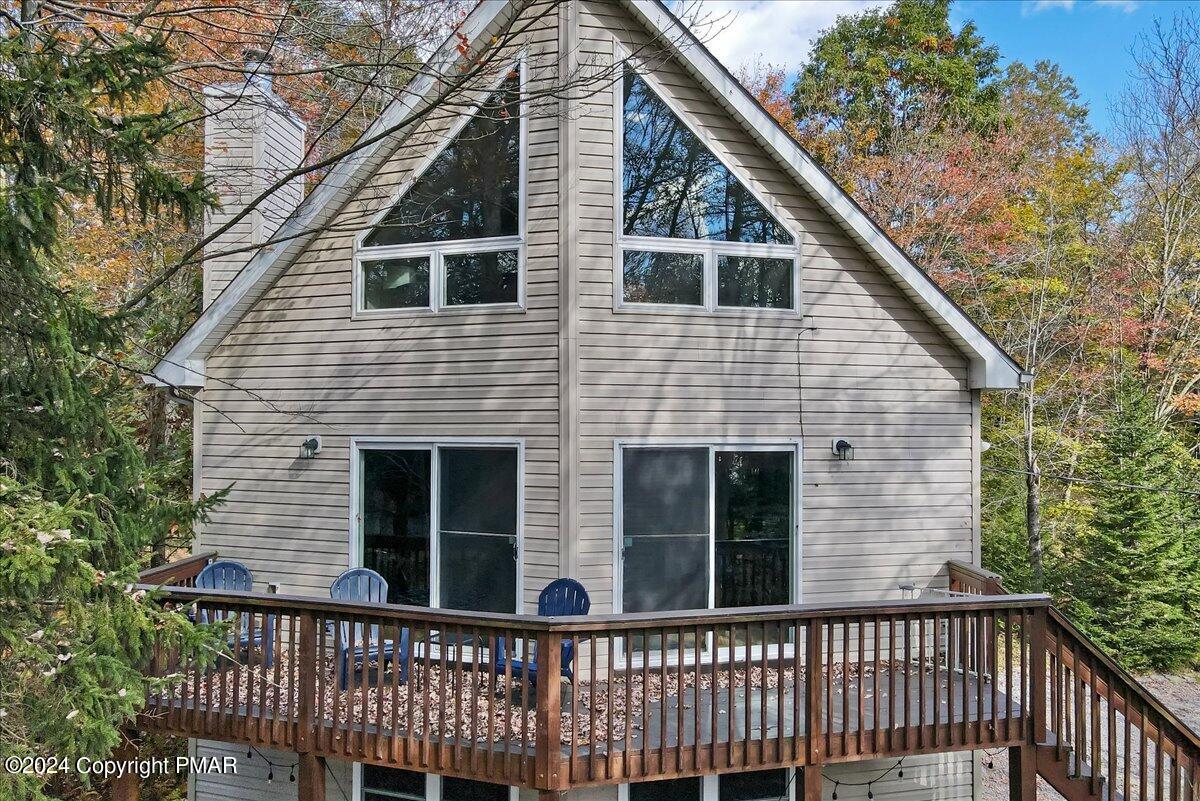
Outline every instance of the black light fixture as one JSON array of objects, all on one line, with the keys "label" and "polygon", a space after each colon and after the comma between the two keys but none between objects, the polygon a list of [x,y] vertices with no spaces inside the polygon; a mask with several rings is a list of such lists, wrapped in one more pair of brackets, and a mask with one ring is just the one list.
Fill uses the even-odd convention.
[{"label": "black light fixture", "polygon": [[321,439],[319,435],[307,437],[300,445],[299,450],[299,458],[303,460],[313,459],[321,451]]},{"label": "black light fixture", "polygon": [[854,450],[852,445],[847,439],[841,438],[835,438],[832,442],[832,452],[840,461],[849,461],[854,459]]}]

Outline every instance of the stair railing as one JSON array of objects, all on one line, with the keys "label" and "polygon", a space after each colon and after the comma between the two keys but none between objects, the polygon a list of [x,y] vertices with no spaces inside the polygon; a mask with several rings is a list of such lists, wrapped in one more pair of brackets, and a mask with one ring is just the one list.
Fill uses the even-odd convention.
[{"label": "stair railing", "polygon": [[1049,681],[1047,724],[1048,730],[1040,750],[1065,768],[1068,778],[1087,782],[1090,796],[1108,801],[1192,801],[1200,797],[1200,738],[1135,679],[1101,651],[1058,610],[1050,608],[1045,638]]}]

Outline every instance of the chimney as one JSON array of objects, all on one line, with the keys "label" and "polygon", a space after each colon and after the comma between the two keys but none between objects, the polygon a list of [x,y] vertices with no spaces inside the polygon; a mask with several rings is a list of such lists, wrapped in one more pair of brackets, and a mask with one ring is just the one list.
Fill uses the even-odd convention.
[{"label": "chimney", "polygon": [[[304,153],[305,125],[273,91],[271,57],[266,53],[254,50],[246,52],[243,80],[205,87],[205,173],[221,204],[206,215],[204,231],[207,236],[232,218],[283,175],[300,164]],[[206,247],[203,265],[203,304],[206,309],[256,251],[242,249],[266,242],[303,199],[303,178],[298,178],[278,189],[235,225],[212,240]]]}]

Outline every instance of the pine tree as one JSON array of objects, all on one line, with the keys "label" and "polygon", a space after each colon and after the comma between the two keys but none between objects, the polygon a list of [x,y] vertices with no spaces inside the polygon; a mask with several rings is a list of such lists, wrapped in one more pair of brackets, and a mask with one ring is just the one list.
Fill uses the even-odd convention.
[{"label": "pine tree", "polygon": [[[37,1],[25,0],[19,22],[8,16],[0,41],[0,419],[0,665],[0,756],[106,757],[152,686],[139,672],[156,637],[194,649],[206,641],[181,615],[164,610],[131,587],[148,545],[170,526],[188,527],[198,510],[187,502],[169,502],[159,490],[160,474],[148,467],[132,428],[128,402],[135,382],[120,366],[125,321],[106,317],[59,285],[60,235],[74,208],[83,203],[114,219],[156,213],[195,216],[209,198],[199,178],[187,181],[155,166],[160,145],[181,122],[182,110],[148,102],[172,61],[161,37],[141,33],[135,23],[105,30],[42,14]],[[41,798],[56,790],[44,777],[1,772],[0,798]]]},{"label": "pine tree", "polygon": [[1100,440],[1092,472],[1102,488],[1094,492],[1094,514],[1090,525],[1082,528],[1069,554],[1070,582],[1066,588],[1071,612],[1083,629],[1132,670],[1170,670],[1195,665],[1200,658],[1200,626],[1196,606],[1200,582],[1193,496],[1184,493],[1187,476],[1194,473],[1196,462],[1155,417],[1155,400],[1133,381],[1125,378],[1116,387],[1114,408]]}]

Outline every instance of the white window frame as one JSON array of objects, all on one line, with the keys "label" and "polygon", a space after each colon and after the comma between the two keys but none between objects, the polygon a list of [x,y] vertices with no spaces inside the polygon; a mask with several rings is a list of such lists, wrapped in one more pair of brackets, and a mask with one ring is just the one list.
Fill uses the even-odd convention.
[{"label": "white window frame", "polygon": [[[352,319],[371,319],[436,314],[474,313],[481,311],[524,311],[526,307],[527,160],[528,118],[526,111],[527,72],[525,55],[520,53],[515,64],[519,87],[519,121],[518,232],[516,236],[496,237],[369,247],[364,244],[366,239],[458,136],[469,122],[479,113],[486,98],[457,120],[440,143],[430,152],[381,209],[374,214],[367,226],[355,236],[352,251]],[[517,252],[517,297],[515,301],[477,304],[445,304],[445,255],[486,253],[512,250]],[[366,309],[363,262],[409,257],[429,257],[429,302],[426,306]],[[509,76],[505,73],[490,85],[488,97],[498,89]]]},{"label": "white window frame", "polygon": [[[442,776],[434,773],[425,773],[425,801],[442,801]],[[364,801],[366,790],[363,778],[363,763],[355,762],[352,766],[352,789],[351,796],[357,801]],[[385,791],[371,790],[375,794],[390,798],[407,800],[406,796]],[[519,801],[519,788],[515,786],[509,786],[509,801]],[[396,769],[405,770],[409,769],[396,766]]]},{"label": "white window frame", "polygon": [[[714,605],[716,588],[715,561],[716,537],[715,456],[718,451],[752,451],[789,452],[793,454],[792,523],[790,568],[792,572],[791,588],[791,604],[803,603],[802,565],[803,561],[802,491],[803,447],[801,438],[719,438],[639,438],[614,440],[613,467],[613,610],[615,614],[623,614],[623,458],[625,450],[632,448],[653,448],[708,449],[708,608],[718,612]],[[720,662],[735,659],[741,661],[747,658],[745,646],[735,646],[732,651],[726,646],[715,651]],[[623,645],[618,649],[617,668],[641,667],[642,652],[635,650],[633,663],[626,666]],[[711,634],[703,651],[710,655],[714,653]],[[678,658],[673,650],[667,655],[669,664]],[[771,646],[767,655],[774,656],[778,650]],[[790,654],[794,644],[788,643],[785,654]],[[753,658],[756,650],[752,647],[749,655]],[[651,659],[651,665],[658,664],[657,659]]]},{"label": "white window frame", "polygon": [[[641,67],[618,45],[616,54],[618,63],[629,63],[657,96],[716,159],[738,179],[749,194],[766,209],[778,225],[792,237],[794,244],[728,242],[716,240],[637,236],[624,235],[624,170],[623,157],[625,69],[614,83],[613,95],[615,172],[618,179],[614,182],[614,233],[613,302],[615,311],[675,314],[756,314],[791,317],[801,316],[801,294],[799,261],[802,238],[799,231],[785,222],[778,205],[761,194],[746,174],[722,156],[717,142],[689,119],[686,113],[669,95],[666,89],[650,70]],[[703,305],[631,302],[624,299],[624,256],[626,251],[648,251],[696,254],[703,256]],[[739,256],[788,259],[792,262],[792,303],[790,308],[750,306],[726,306],[718,304],[718,260],[720,256]]]},{"label": "white window frame", "polygon": [[375,436],[357,436],[350,439],[350,504],[348,568],[362,567],[364,540],[362,514],[363,506],[363,484],[362,453],[368,450],[402,450],[427,451],[431,453],[430,468],[430,609],[440,608],[440,462],[439,453],[442,448],[482,448],[515,450],[517,455],[516,542],[516,594],[514,614],[520,614],[523,608],[525,555],[524,532],[525,506],[525,443],[523,438],[474,438],[464,437],[430,438]]},{"label": "white window frame", "polygon": [[[719,784],[720,774],[707,774],[701,776],[701,797],[695,801],[719,801]],[[796,768],[792,767],[776,768],[769,768],[762,771],[780,769],[787,771],[787,794],[786,801],[796,801]],[[629,801],[630,795],[630,782],[618,785],[618,801]],[[773,797],[770,801],[777,801]]]}]

